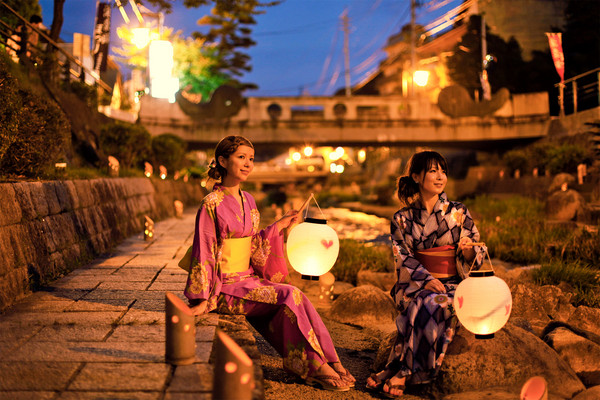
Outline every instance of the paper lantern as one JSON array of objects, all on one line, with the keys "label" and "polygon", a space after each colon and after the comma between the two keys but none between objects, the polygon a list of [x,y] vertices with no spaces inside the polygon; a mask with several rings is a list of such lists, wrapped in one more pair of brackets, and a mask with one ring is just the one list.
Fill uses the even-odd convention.
[{"label": "paper lantern", "polygon": [[144,216],[144,240],[149,241],[149,240],[153,240],[154,234],[154,221],[150,218],[148,216]]},{"label": "paper lantern", "polygon": [[481,339],[494,337],[494,333],[503,327],[509,318],[512,306],[512,298],[510,290],[503,280],[495,276],[493,270],[471,271],[468,277],[459,284],[455,291],[454,306],[458,319],[466,329],[475,334],[475,337]]},{"label": "paper lantern", "polygon": [[520,396],[520,400],[548,400],[548,393],[547,382],[544,377],[538,376],[534,376],[527,381],[523,386],[521,390]]},{"label": "paper lantern", "polygon": [[292,267],[302,275],[302,279],[314,280],[318,280],[320,275],[327,273],[333,266],[337,258],[339,251],[339,240],[335,231],[327,225],[327,221],[323,219],[310,218],[306,218],[305,221],[299,224],[291,230],[287,242],[287,253],[288,259]]}]

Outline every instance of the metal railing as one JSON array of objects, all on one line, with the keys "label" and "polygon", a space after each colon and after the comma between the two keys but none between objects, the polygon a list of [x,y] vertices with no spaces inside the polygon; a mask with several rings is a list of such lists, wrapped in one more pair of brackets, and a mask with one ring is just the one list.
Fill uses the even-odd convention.
[{"label": "metal railing", "polygon": [[588,109],[600,106],[600,67],[576,76],[554,85],[558,90],[558,100],[560,111],[560,115],[567,115],[576,113]]},{"label": "metal railing", "polygon": [[[82,62],[66,51],[43,31],[34,26],[3,1],[0,0],[0,10],[2,8],[13,15],[20,21],[22,28],[19,30],[0,20],[0,43],[4,45],[9,52],[17,55],[19,60],[26,58],[31,59],[40,55],[45,52],[56,51],[63,55],[63,60],[58,59],[57,62],[60,69],[67,72],[68,76],[72,76],[84,82],[86,75],[93,77],[96,84],[109,93],[112,93],[112,87],[102,80],[97,72],[85,67]],[[36,32],[46,45],[45,48],[39,44],[31,43],[28,38],[31,32]],[[71,67],[73,63],[78,70]]]}]

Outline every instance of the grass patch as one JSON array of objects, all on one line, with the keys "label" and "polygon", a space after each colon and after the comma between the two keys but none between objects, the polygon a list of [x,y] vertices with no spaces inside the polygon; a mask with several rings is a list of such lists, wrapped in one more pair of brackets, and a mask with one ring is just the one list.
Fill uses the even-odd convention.
[{"label": "grass patch", "polygon": [[340,249],[338,258],[331,271],[337,280],[351,283],[356,286],[358,272],[364,269],[379,272],[388,272],[393,271],[394,267],[392,253],[390,247],[384,244],[369,246],[362,242],[350,239],[342,239],[340,242]]},{"label": "grass patch", "polygon": [[600,272],[599,270],[579,261],[565,262],[561,260],[555,260],[544,264],[539,269],[535,269],[532,276],[534,281],[540,285],[557,285],[564,282],[573,287],[574,296],[572,302],[574,306],[583,305],[593,307],[600,307]]}]

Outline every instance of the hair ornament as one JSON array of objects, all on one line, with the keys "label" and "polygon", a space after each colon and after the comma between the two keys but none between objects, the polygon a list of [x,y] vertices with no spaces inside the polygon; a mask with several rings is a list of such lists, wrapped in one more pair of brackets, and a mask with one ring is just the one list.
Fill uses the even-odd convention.
[{"label": "hair ornament", "polygon": [[214,159],[213,158],[209,165],[209,168],[216,168],[216,160]]}]

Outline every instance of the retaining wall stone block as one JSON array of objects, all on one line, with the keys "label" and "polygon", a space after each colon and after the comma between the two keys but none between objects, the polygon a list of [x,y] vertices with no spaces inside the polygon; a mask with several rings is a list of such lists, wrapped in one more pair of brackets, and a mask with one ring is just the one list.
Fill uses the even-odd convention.
[{"label": "retaining wall stone block", "polygon": [[60,206],[57,194],[55,187],[56,187],[56,182],[42,182],[42,187],[44,192],[44,196],[46,201],[48,205],[48,213],[45,215],[53,215],[57,214],[61,212],[61,206]]},{"label": "retaining wall stone block", "polygon": [[17,223],[21,220],[22,216],[21,210],[16,200],[16,196],[15,191],[12,185],[0,185],[0,226],[4,226],[12,224]]},{"label": "retaining wall stone block", "polygon": [[12,271],[8,274],[2,277],[0,281],[0,309],[4,309],[12,304],[16,300],[24,296],[24,294],[28,292],[29,283],[28,282],[28,275],[26,267],[22,267]]},{"label": "retaining wall stone block", "polygon": [[90,181],[86,180],[75,180],[73,181],[79,201],[79,208],[86,208],[92,206],[95,202],[92,191],[92,187]]},{"label": "retaining wall stone block", "polygon": [[28,182],[19,182],[11,185],[15,192],[15,200],[21,211],[22,220],[31,220],[36,218],[37,214],[31,195],[30,186]]},{"label": "retaining wall stone block", "polygon": [[62,183],[69,197],[70,203],[72,208],[70,209],[75,210],[80,208],[80,204],[77,192],[75,185],[73,181],[63,181]]},{"label": "retaining wall stone block", "polygon": [[73,209],[73,204],[71,200],[71,195],[69,194],[69,190],[62,180],[54,183],[54,188],[60,209],[60,213],[69,211]]}]

